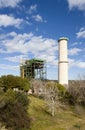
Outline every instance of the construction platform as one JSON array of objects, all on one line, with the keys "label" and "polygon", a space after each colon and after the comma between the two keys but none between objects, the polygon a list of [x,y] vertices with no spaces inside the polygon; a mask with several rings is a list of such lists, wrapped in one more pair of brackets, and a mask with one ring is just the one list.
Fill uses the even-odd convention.
[{"label": "construction platform", "polygon": [[32,59],[30,60],[26,60],[23,62],[21,62],[20,67],[20,76],[23,78],[29,78],[38,79],[42,79],[42,80],[46,79],[46,69],[47,71],[45,61],[40,59]]}]

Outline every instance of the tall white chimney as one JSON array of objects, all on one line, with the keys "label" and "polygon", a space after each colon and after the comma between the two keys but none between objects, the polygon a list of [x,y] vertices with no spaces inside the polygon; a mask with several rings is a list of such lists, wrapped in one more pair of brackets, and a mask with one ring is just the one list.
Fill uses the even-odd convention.
[{"label": "tall white chimney", "polygon": [[67,86],[68,86],[68,54],[67,49],[68,51],[67,46],[68,38],[64,37],[63,37],[58,40],[59,54],[59,55],[58,59],[59,57],[58,62],[58,80],[59,84],[61,84]]}]

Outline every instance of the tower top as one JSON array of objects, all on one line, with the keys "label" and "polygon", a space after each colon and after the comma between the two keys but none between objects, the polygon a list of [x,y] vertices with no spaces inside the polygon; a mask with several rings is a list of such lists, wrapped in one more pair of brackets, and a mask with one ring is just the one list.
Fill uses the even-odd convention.
[{"label": "tower top", "polygon": [[62,37],[60,38],[59,38],[58,42],[60,42],[62,40],[68,40],[66,41],[70,40],[66,37]]}]

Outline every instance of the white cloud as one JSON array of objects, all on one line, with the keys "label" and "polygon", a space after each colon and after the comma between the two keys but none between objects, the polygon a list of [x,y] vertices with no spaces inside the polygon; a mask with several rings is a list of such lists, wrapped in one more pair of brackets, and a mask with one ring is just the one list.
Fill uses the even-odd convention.
[{"label": "white cloud", "polygon": [[48,55],[45,51],[45,54],[43,54],[36,56],[40,59],[43,59],[44,60],[48,63],[52,65],[57,65],[58,63],[57,59],[56,61],[56,56],[54,55],[49,55],[51,54]]},{"label": "white cloud", "polygon": [[18,59],[22,58],[26,58],[28,54],[28,58],[31,53],[33,59],[34,58],[41,58],[45,60],[50,63],[55,64],[55,63],[58,64],[54,61],[56,60],[55,52],[57,56],[57,48],[58,50],[57,44],[57,40],[52,39],[44,38],[41,36],[35,36],[31,33],[27,34],[28,33],[21,34],[17,34],[14,32],[12,32],[10,33],[6,35],[5,35],[4,39],[0,38],[1,45],[0,43],[1,52],[0,53],[9,53],[7,54],[17,53],[15,52],[22,54],[21,56],[17,55],[19,56],[10,57],[6,57],[6,61],[7,60],[14,62],[16,62],[14,61],[18,62],[17,57]]},{"label": "white cloud", "polygon": [[29,14],[31,14],[37,10],[37,4],[33,4],[35,5],[31,5],[28,11]]},{"label": "white cloud", "polygon": [[85,10],[85,0],[67,0],[69,5],[69,8],[70,10],[74,8],[78,8],[80,10]]},{"label": "white cloud", "polygon": [[19,70],[19,65],[13,66],[12,65],[0,64],[0,69],[3,70],[1,69],[10,70],[16,70],[14,71]]},{"label": "white cloud", "polygon": [[71,46],[71,47],[83,44],[82,42],[75,42],[69,46]]},{"label": "white cloud", "polygon": [[19,55],[17,56],[18,55],[14,56],[4,58],[4,59],[12,62],[15,62],[18,63],[16,62],[20,63],[20,61],[27,59],[29,59],[27,55]]},{"label": "white cloud", "polygon": [[75,66],[76,64],[75,65],[75,60],[73,59],[68,58],[70,59],[68,59],[69,63],[69,68]]},{"label": "white cloud", "polygon": [[74,42],[74,43],[70,45],[72,46],[78,45],[78,42]]},{"label": "white cloud", "polygon": [[0,8],[7,7],[12,7],[13,8],[17,6],[17,4],[21,2],[23,0],[0,0]]},{"label": "white cloud", "polygon": [[69,54],[70,55],[78,55],[78,53],[82,51],[81,49],[77,48],[71,48],[71,50],[70,48],[68,52]]},{"label": "white cloud", "polygon": [[44,22],[43,17],[42,19],[42,15],[41,17],[38,13],[37,15],[32,16],[33,19],[38,22]]},{"label": "white cloud", "polygon": [[22,22],[24,20],[17,18],[15,18],[11,16],[5,15],[0,15],[0,27],[5,26],[3,27],[12,26],[19,27],[19,26]]},{"label": "white cloud", "polygon": [[81,61],[79,62],[78,62],[77,66],[80,68],[85,68],[85,62]]},{"label": "white cloud", "polygon": [[79,32],[75,34],[77,35],[77,38],[85,38],[85,28],[81,28]]},{"label": "white cloud", "polygon": [[85,62],[80,60],[70,59],[69,60],[69,67],[74,67],[83,68],[81,69],[85,68]]},{"label": "white cloud", "polygon": [[33,4],[35,5],[31,5],[28,11],[26,12],[30,14],[32,14],[34,15],[32,15],[31,19],[32,17],[35,21],[40,22],[45,22],[46,24],[47,21],[43,19],[41,15],[37,14],[34,14],[32,13],[35,13],[37,10],[37,4]]}]

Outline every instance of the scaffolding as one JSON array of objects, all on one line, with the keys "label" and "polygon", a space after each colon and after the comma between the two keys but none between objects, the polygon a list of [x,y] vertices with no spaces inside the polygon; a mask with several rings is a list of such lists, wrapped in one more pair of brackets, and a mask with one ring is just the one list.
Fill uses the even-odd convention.
[{"label": "scaffolding", "polygon": [[39,79],[43,80],[46,79],[46,72],[47,68],[46,70],[46,65],[44,60],[36,59],[32,59],[30,60],[26,60],[23,62],[21,62],[20,67],[20,76],[23,78],[28,78],[33,79],[31,78],[35,79]]}]

